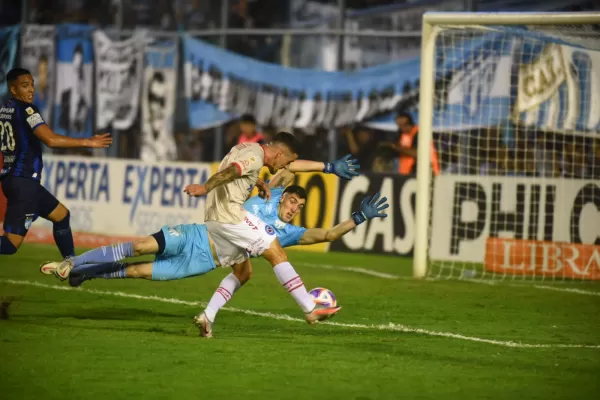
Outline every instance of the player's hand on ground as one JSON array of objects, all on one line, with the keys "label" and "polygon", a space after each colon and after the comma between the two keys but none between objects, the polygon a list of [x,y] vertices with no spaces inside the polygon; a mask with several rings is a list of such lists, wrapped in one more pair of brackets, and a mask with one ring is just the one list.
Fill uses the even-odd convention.
[{"label": "player's hand on ground", "polygon": [[360,165],[356,159],[353,159],[351,154],[349,154],[340,159],[330,163],[326,163],[324,171],[326,173],[332,173],[342,178],[349,180],[353,177],[359,175]]},{"label": "player's hand on ground", "polygon": [[104,134],[99,134],[95,135],[90,139],[90,143],[88,147],[93,148],[105,148],[109,147],[112,143],[112,138],[110,134],[108,133],[102,133]]},{"label": "player's hand on ground", "polygon": [[192,184],[187,186],[184,188],[184,193],[185,193],[191,196],[198,197],[203,196],[207,194],[207,191],[205,185],[196,184]]},{"label": "player's hand on ground", "polygon": [[256,183],[256,186],[259,190],[259,197],[260,197],[268,201],[271,197],[271,193],[269,185],[264,181],[262,179],[258,179]]}]

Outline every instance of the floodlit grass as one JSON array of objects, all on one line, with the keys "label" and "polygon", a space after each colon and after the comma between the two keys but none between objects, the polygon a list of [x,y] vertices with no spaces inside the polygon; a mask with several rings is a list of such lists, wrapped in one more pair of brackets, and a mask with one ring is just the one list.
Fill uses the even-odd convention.
[{"label": "floodlit grass", "polygon": [[[377,277],[339,267],[355,267],[401,276],[410,276],[410,259],[342,254],[289,253],[291,260],[309,288],[323,286],[333,290],[344,308],[332,323],[310,326],[296,320],[282,320],[286,316],[302,319],[301,311],[278,283],[264,260],[254,260],[254,277],[228,305],[236,310],[223,310],[216,319],[214,340],[199,338],[190,318],[201,310],[228,271],[223,268],[201,277],[169,282],[155,282],[136,280],[95,280],[84,283],[81,290],[56,290],[69,286],[38,272],[39,263],[59,256],[55,247],[27,244],[14,256],[0,258],[0,296],[15,296],[9,320],[0,321],[0,399],[8,399],[280,399],[592,399],[600,397],[600,348],[561,348],[556,345],[600,345],[600,296],[535,289],[532,285],[485,285],[453,280],[423,281]],[[552,345],[545,348],[506,347],[507,342]],[[561,285],[599,292],[599,285],[574,283]],[[174,304],[173,299],[203,304]],[[403,324],[409,332],[392,330]],[[434,332],[464,336],[436,336]],[[371,325],[386,325],[376,330]],[[33,281],[46,286],[32,286]],[[425,329],[417,333],[409,329]]]}]

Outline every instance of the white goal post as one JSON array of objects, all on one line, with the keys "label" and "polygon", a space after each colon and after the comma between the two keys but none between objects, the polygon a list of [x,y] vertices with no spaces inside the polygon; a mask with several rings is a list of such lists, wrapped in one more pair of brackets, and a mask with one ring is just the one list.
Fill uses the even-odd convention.
[{"label": "white goal post", "polygon": [[[491,197],[492,185],[509,186],[508,193],[494,194],[497,203],[493,207],[508,216],[506,198],[528,199],[533,195],[538,201],[552,194],[557,201],[553,206],[557,210],[583,187],[597,201],[600,185],[597,173],[600,169],[600,161],[588,161],[600,153],[594,146],[600,147],[600,110],[600,96],[592,92],[600,87],[600,69],[590,70],[588,79],[581,85],[573,83],[583,72],[574,71],[573,65],[565,63],[553,68],[557,55],[582,50],[592,54],[594,66],[600,66],[600,13],[588,12],[558,13],[492,13],[430,12],[423,15],[422,34],[418,148],[417,155],[416,231],[413,264],[413,277],[418,278],[432,276],[431,267],[437,256],[436,243],[443,243],[451,235],[439,231],[456,229],[453,224],[435,223],[436,206],[443,204],[444,196],[450,204],[455,193],[447,183],[462,175],[455,170],[433,177],[431,170],[431,147],[441,130],[446,138],[461,136],[467,129],[470,135],[483,135],[490,131],[499,132],[505,129],[499,118],[506,118],[513,132],[527,133],[529,138],[544,134],[554,142],[542,147],[552,148],[553,157],[561,158],[557,162],[564,168],[565,147],[559,148],[553,145],[571,146],[571,138],[581,138],[586,159],[584,167],[593,172],[575,179],[563,172],[541,176],[539,171],[526,175],[515,174],[501,176],[478,171],[484,168],[478,163],[476,172],[469,175],[470,181],[489,189],[488,201]],[[531,256],[531,263],[524,262],[519,266],[528,272],[521,273],[515,265],[503,272],[484,266],[483,260],[455,257],[450,256],[435,263],[448,273],[435,272],[436,276],[461,278],[475,276],[527,279],[550,278],[555,279],[588,278],[575,276],[573,270],[582,272],[587,262],[588,274],[596,261],[600,263],[600,253],[596,254],[600,239],[600,205],[596,202],[597,209],[584,204],[575,217],[567,215],[571,210],[565,210],[564,220],[577,218],[594,220],[575,234],[584,237],[577,243],[587,243],[597,248],[588,248],[589,260],[575,262],[567,259],[560,261],[560,266],[571,265],[566,272],[553,263],[553,271],[539,273],[541,266],[533,266],[543,252],[545,258],[558,256],[543,246],[551,242],[570,242],[558,234],[544,235],[544,231],[574,229],[567,226],[563,229],[558,221],[550,219],[527,199],[515,209],[523,211],[507,217],[533,221],[543,220],[540,225],[524,222],[525,232],[516,238],[505,232],[495,236],[511,240],[522,239],[519,244],[503,243],[507,266],[511,246],[528,246],[527,251]],[[501,48],[520,46],[522,54],[507,54],[500,62],[498,57],[488,62],[495,75],[507,68],[506,100],[491,100],[487,104],[483,98],[487,93],[468,93],[470,105],[457,105],[455,85],[460,85],[458,73],[449,78],[445,73],[461,64],[463,78],[470,73],[467,68],[477,69],[483,65],[491,47]],[[482,138],[460,140],[454,147],[465,158],[488,157],[481,148],[475,148]],[[525,101],[519,90],[522,86],[526,90],[536,77],[534,71],[529,78],[524,73],[535,68],[542,70],[546,67],[554,81],[544,74],[540,75],[540,88]],[[491,91],[498,82],[488,74],[479,79],[484,91]],[[476,247],[495,248],[487,227]],[[497,35],[486,44],[476,49],[474,40],[485,41],[487,35]],[[503,159],[512,162],[522,156],[506,153]],[[464,49],[461,55],[470,59],[458,60],[457,46]],[[524,198],[515,194],[516,188],[522,188]],[[477,107],[499,107],[480,112]],[[494,150],[494,160],[500,160],[499,150]],[[443,207],[437,210],[438,217],[445,212]],[[560,82],[564,83],[564,89],[558,94]],[[538,237],[527,229],[541,232]],[[558,74],[564,75],[564,80],[559,81]],[[493,128],[486,126],[486,117]],[[580,247],[570,251],[580,253]],[[470,145],[471,155],[465,153]],[[547,100],[549,105],[538,105]],[[463,209],[454,212],[469,213]],[[516,44],[507,43],[514,38]],[[464,112],[474,115],[457,115]],[[573,152],[582,151],[578,146]],[[438,232],[441,239],[434,238]],[[537,104],[541,109],[533,110]],[[521,61],[513,61],[519,56]]]}]

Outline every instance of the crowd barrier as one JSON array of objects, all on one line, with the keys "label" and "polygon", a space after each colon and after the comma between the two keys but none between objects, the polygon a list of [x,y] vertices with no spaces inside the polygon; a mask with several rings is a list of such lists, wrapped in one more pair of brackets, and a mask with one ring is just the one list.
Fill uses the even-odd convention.
[{"label": "crowd barrier", "polygon": [[[532,243],[572,243],[585,245],[590,262],[600,263],[600,182],[592,180],[544,179],[525,177],[491,177],[451,175],[442,175],[435,178],[432,205],[429,254],[432,259],[453,262],[486,263],[491,271],[506,267],[513,260],[525,258],[523,254],[511,254],[508,261],[497,257],[500,248],[508,254],[526,242],[530,248]],[[165,225],[204,222],[205,198],[192,198],[183,193],[183,188],[190,183],[204,183],[217,169],[217,163],[146,163],[136,160],[72,157],[46,155],[42,184],[70,209],[73,232],[77,232],[78,245],[91,245],[151,234]],[[328,229],[351,217],[352,212],[358,210],[363,197],[379,192],[387,198],[390,205],[387,218],[368,221],[347,234],[338,241],[310,246],[299,246],[298,249],[318,252],[337,251],[412,256],[415,234],[416,179],[392,174],[364,174],[347,181],[330,174],[316,173],[296,174],[294,182],[307,190],[308,196],[304,211],[292,222],[306,227]],[[29,239],[34,241],[51,242],[50,223],[42,220],[35,223]],[[270,175],[266,169],[261,174],[262,179],[269,179]],[[516,244],[503,239],[522,241]]]}]

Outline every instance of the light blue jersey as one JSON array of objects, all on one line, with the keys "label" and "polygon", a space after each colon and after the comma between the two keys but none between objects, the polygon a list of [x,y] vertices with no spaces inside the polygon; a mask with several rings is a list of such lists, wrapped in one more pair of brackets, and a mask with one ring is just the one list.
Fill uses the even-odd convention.
[{"label": "light blue jersey", "polygon": [[285,188],[271,188],[271,199],[268,201],[257,196],[248,199],[244,204],[245,209],[258,217],[264,222],[274,228],[277,237],[282,247],[287,247],[297,245],[307,229],[286,223],[279,219],[278,212],[279,203]]},{"label": "light blue jersey", "polygon": [[[201,275],[216,269],[205,224],[187,224],[173,227],[166,226],[162,228],[166,244],[164,252],[157,256],[153,264],[152,280],[172,280]],[[287,247],[297,245],[307,228],[295,226],[281,221],[278,216],[278,207],[284,188],[271,189],[272,196],[270,200],[266,201],[257,196],[251,198],[245,202],[244,208],[272,227],[282,246]]]}]

